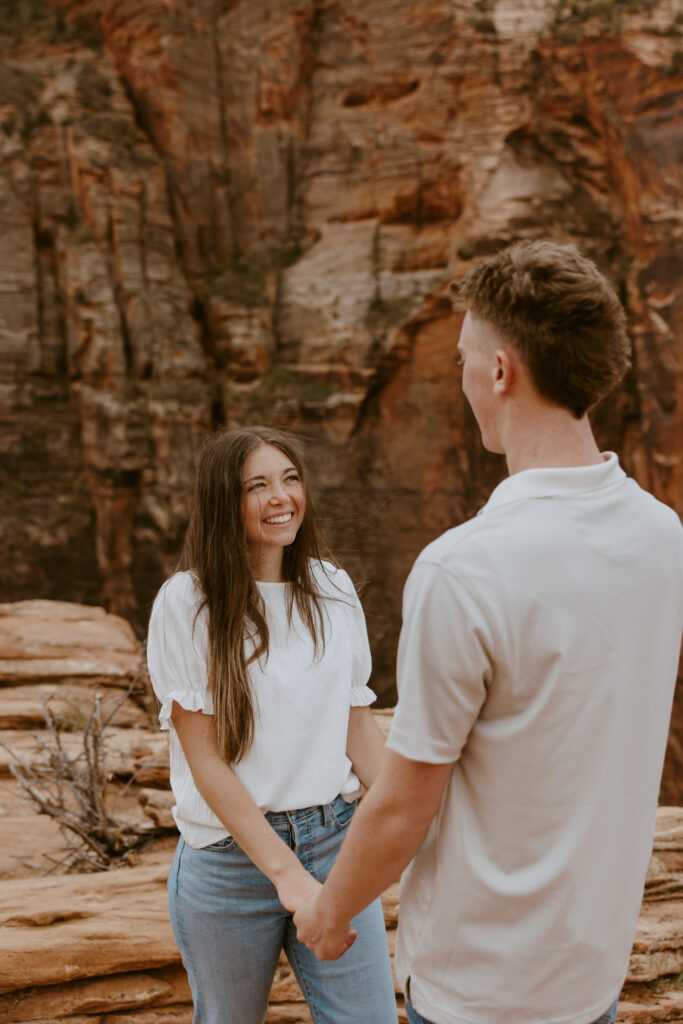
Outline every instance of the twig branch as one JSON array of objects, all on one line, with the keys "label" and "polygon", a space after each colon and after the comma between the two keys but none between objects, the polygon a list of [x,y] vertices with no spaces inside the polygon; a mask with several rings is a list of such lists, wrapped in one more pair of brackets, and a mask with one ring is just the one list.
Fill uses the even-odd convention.
[{"label": "twig branch", "polygon": [[[57,822],[68,851],[62,859],[47,858],[54,866],[49,870],[107,870],[129,860],[132,853],[150,839],[157,829],[150,823],[129,822],[118,818],[115,809],[111,811],[110,786],[113,776],[107,765],[107,731],[117,712],[141,682],[141,667],[124,694],[111,702],[113,706],[103,715],[103,701],[99,692],[95,693],[92,707],[83,727],[81,747],[74,753],[70,754],[63,740],[60,718],[50,705],[51,697],[44,701],[43,708],[47,736],[32,733],[43,762],[37,765],[29,764],[0,740],[0,746],[9,751],[15,763],[10,765],[10,771],[38,812],[46,814]],[[126,787],[126,791],[135,777],[134,772]],[[75,711],[80,715],[80,708],[72,704]]]}]

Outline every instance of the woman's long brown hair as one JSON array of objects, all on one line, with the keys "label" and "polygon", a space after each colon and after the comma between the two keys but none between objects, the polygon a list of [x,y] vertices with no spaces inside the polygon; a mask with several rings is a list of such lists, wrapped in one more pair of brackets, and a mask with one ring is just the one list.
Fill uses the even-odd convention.
[{"label": "woman's long brown hair", "polygon": [[[291,435],[261,426],[221,431],[208,439],[199,455],[194,502],[178,569],[192,571],[204,596],[199,609],[208,608],[208,682],[213,704],[219,748],[226,763],[237,763],[254,741],[255,711],[247,664],[268,655],[269,635],[262,599],[251,573],[241,509],[242,488],[241,475],[245,460],[252,451],[265,443],[278,448],[291,460],[300,477],[306,498],[303,520],[293,543],[284,549],[282,571],[287,586],[287,610],[290,618],[294,602],[314,641],[316,656],[325,642],[322,599],[314,580],[310,565],[330,556],[319,538],[305,466],[299,444]],[[253,641],[253,651],[247,660],[244,647],[246,640]]]}]

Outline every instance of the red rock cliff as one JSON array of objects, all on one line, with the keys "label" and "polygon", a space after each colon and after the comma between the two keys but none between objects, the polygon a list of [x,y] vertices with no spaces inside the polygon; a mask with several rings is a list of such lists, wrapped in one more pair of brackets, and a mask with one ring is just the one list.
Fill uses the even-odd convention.
[{"label": "red rock cliff", "polygon": [[[629,473],[679,511],[683,510],[681,223],[683,17],[675,0],[608,0],[571,5],[563,0],[225,0],[28,0],[0,3],[0,277],[0,438],[5,515],[0,562],[4,599],[43,596],[98,602],[144,626],[150,599],[175,560],[186,517],[193,453],[206,432],[220,423],[273,422],[300,430],[312,439],[320,506],[336,550],[364,590],[380,688],[390,697],[402,582],[418,550],[439,532],[475,512],[504,471],[500,460],[485,454],[459,391],[453,344],[458,322],[445,297],[445,285],[477,256],[515,238],[545,236],[577,242],[605,271],[628,307],[635,352],[633,373],[594,418],[602,445],[618,450]],[[676,801],[679,747],[674,735],[665,797]]]}]

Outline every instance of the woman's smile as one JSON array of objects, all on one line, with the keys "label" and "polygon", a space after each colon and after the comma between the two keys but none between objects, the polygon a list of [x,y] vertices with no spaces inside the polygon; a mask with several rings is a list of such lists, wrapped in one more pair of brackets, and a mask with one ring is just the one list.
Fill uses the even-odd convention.
[{"label": "woman's smile", "polygon": [[281,513],[266,518],[262,521],[268,525],[280,525],[289,523],[294,516],[293,510],[285,513]]}]

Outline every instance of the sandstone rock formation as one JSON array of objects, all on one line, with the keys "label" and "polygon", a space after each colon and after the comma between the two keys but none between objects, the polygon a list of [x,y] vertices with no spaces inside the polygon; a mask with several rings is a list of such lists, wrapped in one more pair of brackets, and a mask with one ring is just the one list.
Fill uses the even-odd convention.
[{"label": "sandstone rock formation", "polygon": [[60,684],[60,694],[64,694],[63,682],[82,681],[94,685],[126,687],[132,680],[140,665],[141,651],[133,630],[125,620],[107,613],[101,608],[64,602],[28,600],[22,602],[0,604],[0,684],[26,682],[33,686],[47,682]]},{"label": "sandstone rock formation", "polygon": [[[71,877],[60,881],[33,879],[15,882],[2,907],[0,941],[0,1020],[4,1024],[44,1020],[87,1021],[96,1024],[117,1020],[123,1011],[131,1024],[155,1021],[191,1021],[191,995],[168,922],[165,885],[171,858],[166,856],[153,866],[135,867],[103,875]],[[311,1021],[297,983],[283,957],[278,968],[271,995],[270,1021]],[[387,926],[392,933],[396,928],[397,894],[396,886],[384,897]]]},{"label": "sandstone rock formation", "polygon": [[[292,427],[311,437],[320,506],[335,547],[364,590],[380,688],[390,704],[402,582],[417,551],[444,528],[474,513],[504,471],[499,460],[482,452],[473,422],[459,394],[453,342],[459,323],[445,297],[445,285],[477,256],[519,236],[574,240],[601,265],[627,304],[634,345],[634,369],[618,393],[594,415],[600,441],[621,453],[627,470],[665,501],[683,510],[681,367],[681,119],[676,97],[681,87],[683,22],[677,0],[610,0],[572,4],[565,0],[278,0],[157,4],[155,0],[4,0],[0,6],[0,210],[5,228],[0,237],[0,413],[5,532],[0,548],[0,586],[9,599],[39,595],[100,603],[134,621],[142,634],[152,595],[175,561],[186,517],[194,452],[205,433],[218,424],[268,421]],[[666,799],[678,798],[683,758],[675,731],[665,780]]]},{"label": "sandstone rock formation", "polygon": [[[110,873],[54,879],[32,878],[0,884],[0,1024],[37,1024],[48,1020],[74,1024],[150,1024],[176,1021],[191,1024],[191,996],[168,923],[165,884],[172,852],[148,856],[145,866],[121,869]],[[653,857],[626,985],[621,999],[618,1020],[624,1024],[654,1024],[679,1020],[683,1014],[683,993],[678,985],[683,974],[683,812],[677,808],[663,808],[659,814]],[[286,961],[280,961],[271,995],[269,1021],[311,1022],[300,992]],[[393,952],[398,908],[398,886],[394,886],[382,897],[391,952]],[[406,1020],[399,994],[400,1021]]]},{"label": "sandstone rock formation", "polygon": [[[167,811],[168,764],[167,741],[154,724],[150,694],[145,685],[141,647],[128,623],[98,607],[39,600],[0,605],[0,818],[3,840],[0,852],[0,878],[16,878],[47,870],[67,854],[65,839],[53,817],[36,814],[32,805],[27,806],[24,790],[12,776],[13,767],[38,772],[58,740],[61,751],[77,766],[87,759],[82,736],[96,701],[100,703],[103,721],[110,719],[102,739],[103,765],[107,778],[102,790],[109,807],[122,824],[132,824],[145,835],[175,829]],[[47,730],[45,714],[51,715],[55,732]]]},{"label": "sandstone rock formation", "polygon": [[[130,685],[139,677],[141,648],[127,622],[98,608],[61,602],[27,601],[0,607],[0,811],[0,904],[0,1023],[65,1021],[71,1024],[163,1024],[192,1022],[191,994],[168,921],[165,884],[177,835],[171,812],[173,799],[169,790],[167,739],[154,725],[142,691]],[[138,853],[137,866],[101,873],[44,876],[65,854],[65,838],[52,818],[38,814],[21,799],[23,790],[8,774],[17,761],[35,770],[45,762],[47,735],[44,716],[46,700],[56,719],[62,749],[73,758],[83,755],[83,729],[98,692],[118,708],[106,730],[105,745],[111,805],[122,823],[134,819],[155,827],[157,838]],[[311,1021],[293,975],[283,957],[274,981],[269,1021]],[[387,894],[387,924],[395,930],[397,892]],[[390,713],[379,712],[380,721],[386,730]]]},{"label": "sandstone rock formation", "polygon": [[[191,996],[168,920],[165,884],[176,840],[171,813],[166,742],[148,718],[145,728],[139,718],[148,713],[136,689],[120,708],[121,717],[109,727],[113,773],[125,778],[129,802],[117,812],[147,818],[157,826],[157,839],[141,850],[134,865],[107,872],[44,876],[47,852],[58,861],[65,842],[53,821],[21,803],[19,787],[4,774],[12,760],[6,747],[21,754],[25,763],[40,763],[41,729],[31,700],[24,715],[16,693],[58,691],[57,709],[66,708],[64,744],[76,751],[95,691],[102,687],[124,695],[138,672],[139,648],[127,623],[96,608],[40,601],[0,606],[0,721],[5,722],[0,777],[0,1024],[192,1024]],[[619,1011],[622,1024],[660,1024],[683,1020],[683,810],[675,807],[660,808],[642,911]],[[310,1024],[310,1017],[291,970],[283,957],[276,970],[267,1022]],[[390,951],[393,956],[398,910],[398,885],[393,886],[382,896]],[[385,735],[391,725],[391,710],[374,712]],[[400,1022],[406,1021],[401,993],[396,992]]]}]

